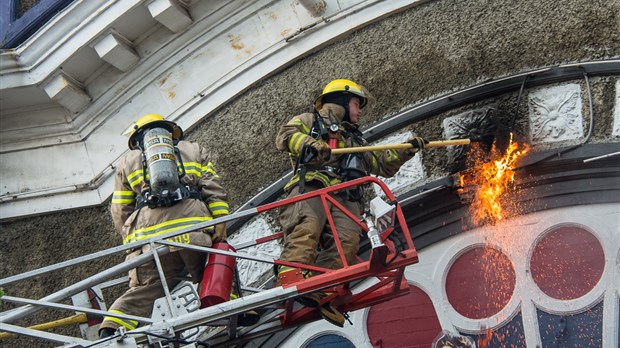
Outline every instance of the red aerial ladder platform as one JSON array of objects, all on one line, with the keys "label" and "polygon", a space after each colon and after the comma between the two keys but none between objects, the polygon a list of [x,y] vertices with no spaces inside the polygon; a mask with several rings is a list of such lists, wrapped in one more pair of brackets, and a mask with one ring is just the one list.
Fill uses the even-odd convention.
[{"label": "red aerial ladder platform", "polygon": [[[140,343],[159,347],[173,347],[225,346],[238,345],[281,330],[321,319],[316,308],[302,306],[294,301],[301,295],[328,290],[329,296],[321,300],[322,304],[329,301],[340,311],[344,313],[368,307],[406,294],[410,291],[404,275],[405,267],[418,262],[417,253],[400,206],[384,182],[374,177],[365,177],[249,209],[139,242],[128,244],[10,277],[0,279],[0,287],[5,285],[112,254],[151,244],[152,250],[136,258],[94,275],[39,300],[32,300],[6,295],[1,298],[5,301],[26,305],[0,314],[0,331],[29,336],[59,343],[66,347],[137,347]],[[247,254],[242,249],[282,238],[282,232],[236,246],[237,252],[170,242],[167,239],[187,232],[253,215],[269,212],[280,207],[320,196],[344,267],[334,270]],[[254,293],[226,302],[189,312],[176,309],[159,263],[159,256],[170,252],[171,246],[242,259],[298,268],[312,272],[314,276],[300,281],[269,289],[250,289]],[[100,290],[101,284],[115,283],[107,280],[153,259],[158,266],[165,293],[165,312],[155,319],[115,314],[85,304],[71,306],[57,303],[77,294]],[[16,326],[11,323],[46,307],[86,313],[91,320],[81,325],[93,325],[92,317],[112,316],[139,321],[143,325],[132,331],[118,330],[114,336],[101,340],[67,336]],[[372,248],[365,257],[358,256],[356,264],[347,265],[331,212],[337,208],[358,224],[363,233],[368,235]],[[379,186],[385,196],[373,199],[362,217],[352,214],[331,196],[347,189],[370,184]],[[236,327],[236,317],[250,310],[261,312],[261,320],[251,327]],[[371,278],[376,279],[372,284],[357,292],[350,285]],[[397,232],[401,241],[398,249],[389,237]],[[189,336],[183,333],[201,327],[202,331]]]}]

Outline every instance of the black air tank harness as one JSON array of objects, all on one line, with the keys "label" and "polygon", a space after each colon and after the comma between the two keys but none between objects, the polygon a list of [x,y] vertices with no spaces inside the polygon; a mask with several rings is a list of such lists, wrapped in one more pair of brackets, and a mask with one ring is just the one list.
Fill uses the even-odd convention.
[{"label": "black air tank harness", "polygon": [[[313,139],[320,139],[328,143],[329,147],[333,149],[337,148],[338,139],[337,135],[340,134],[345,137],[350,138],[354,144],[363,144],[362,133],[355,128],[346,127],[344,131],[340,129],[338,122],[330,117],[331,123],[328,128],[321,116],[316,112],[314,112],[314,119],[310,134]],[[298,184],[300,193],[303,193],[305,189],[305,178],[308,168],[308,164],[312,159],[314,155],[310,151],[309,146],[303,146],[301,156],[296,161],[295,172],[299,174],[299,180]],[[344,181],[352,179],[347,177],[353,171],[346,171],[343,173],[341,169],[332,171],[341,176]],[[350,162],[346,159],[354,155],[348,155],[344,158],[345,162]],[[355,177],[359,177],[359,170]],[[363,161],[363,157],[361,156],[360,160]],[[322,168],[316,168],[318,171]]]}]

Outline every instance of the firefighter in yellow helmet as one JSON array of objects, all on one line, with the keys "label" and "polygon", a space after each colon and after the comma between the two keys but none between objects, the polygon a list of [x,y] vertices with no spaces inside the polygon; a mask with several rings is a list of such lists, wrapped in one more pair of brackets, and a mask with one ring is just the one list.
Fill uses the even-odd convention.
[{"label": "firefighter in yellow helmet", "polygon": [[[116,230],[122,235],[124,244],[142,240],[205,222],[230,213],[226,193],[205,148],[195,143],[183,141],[183,131],[178,125],[156,114],[149,114],[140,118],[128,128],[125,134],[129,135],[128,146],[131,151],[121,159],[116,171],[113,195],[111,205],[111,214]],[[109,309],[112,313],[151,317],[154,300],[164,296],[164,292],[157,269],[153,262],[148,262],[129,272],[130,289],[115,301]],[[206,259],[206,253],[184,249],[173,249],[171,253],[161,256],[161,263],[168,285],[172,288],[180,281],[179,277],[190,274],[193,282],[201,282]],[[226,240],[225,223],[172,237],[173,242],[209,247],[214,243]],[[121,325],[129,330],[135,329],[139,323],[135,321],[106,316],[100,327],[100,337],[111,336]],[[149,250],[150,246],[146,245],[138,250],[131,250],[126,259],[132,259]],[[241,321],[246,318],[242,315]]]},{"label": "firefighter in yellow helmet", "polygon": [[[363,86],[349,80],[337,79],[328,83],[320,96],[316,99],[314,112],[297,115],[279,130],[276,139],[276,149],[289,154],[295,174],[284,188],[290,197],[368,175],[370,173],[386,177],[392,177],[405,162],[412,158],[428,142],[418,136],[407,141],[413,145],[412,149],[376,151],[358,154],[331,156],[331,148],[367,146],[357,125],[370,96]],[[285,234],[281,260],[317,266],[330,269],[337,269],[343,266],[334,241],[320,197],[317,197],[284,207],[280,213],[280,221]],[[358,225],[337,208],[329,207],[348,264],[352,264],[358,251],[360,230]],[[305,305],[318,308],[322,317],[335,325],[344,326],[345,316],[329,303],[319,306],[320,300],[325,297],[326,293],[313,293],[298,299]],[[361,215],[361,190],[357,188],[335,195],[335,199],[353,214]],[[299,268],[279,266],[277,285],[291,283],[307,277]],[[320,240],[322,249],[317,255]]]}]

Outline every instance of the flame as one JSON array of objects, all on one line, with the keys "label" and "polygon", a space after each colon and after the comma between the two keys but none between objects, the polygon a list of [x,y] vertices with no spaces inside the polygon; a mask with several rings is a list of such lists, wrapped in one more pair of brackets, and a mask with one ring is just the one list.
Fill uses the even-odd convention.
[{"label": "flame", "polygon": [[[515,168],[517,160],[527,153],[530,149],[524,144],[519,144],[513,141],[512,133],[507,147],[504,153],[493,147],[489,154],[479,147],[473,147],[470,151],[468,157],[468,167],[473,169],[465,171],[459,178],[461,186],[460,194],[470,201],[469,210],[472,224],[479,225],[485,224],[494,225],[511,216],[519,214],[515,197],[510,197],[509,193],[515,178]],[[486,270],[483,275],[483,280],[488,286],[487,290],[489,295],[488,303],[481,303],[480,306],[493,305],[498,308],[505,304],[506,285],[511,281],[508,273],[505,269],[512,266],[506,264],[506,259],[500,256],[504,255],[491,247],[485,247],[482,255],[483,263]],[[478,338],[478,346],[485,348],[497,342],[501,344],[510,336],[510,332],[495,331],[490,328],[481,328],[481,334]],[[493,227],[494,232],[491,236],[493,244],[505,249],[517,248],[514,235],[504,235],[502,227]],[[496,281],[498,276],[503,281]]]},{"label": "flame", "polygon": [[470,208],[472,215],[473,223],[478,224],[485,222],[496,223],[505,218],[507,200],[501,201],[500,198],[507,190],[509,186],[514,180],[514,167],[518,159],[529,151],[527,146],[513,142],[513,136],[511,132],[509,144],[504,155],[500,155],[495,148],[491,151],[491,155],[495,154],[496,159],[480,164],[477,163],[483,158],[479,155],[473,155],[473,161],[474,167],[473,171],[461,176],[460,179],[463,187],[471,187],[474,192],[474,198]]},{"label": "flame", "polygon": [[485,348],[489,347],[489,343],[490,344],[493,337],[493,330],[491,329],[487,329],[483,335],[478,339],[478,347],[481,348]]}]

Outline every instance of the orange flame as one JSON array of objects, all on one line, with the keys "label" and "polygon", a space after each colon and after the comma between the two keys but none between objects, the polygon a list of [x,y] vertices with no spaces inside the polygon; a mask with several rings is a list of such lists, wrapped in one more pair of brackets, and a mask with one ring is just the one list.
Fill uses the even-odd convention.
[{"label": "orange flame", "polygon": [[[484,153],[480,147],[471,148],[468,158],[468,165],[471,169],[466,171],[460,176],[461,192],[472,200],[469,209],[472,221],[475,225],[488,224],[493,225],[512,215],[518,214],[516,199],[510,199],[505,194],[509,192],[515,176],[515,167],[517,160],[529,151],[527,146],[513,142],[513,135],[511,134],[508,146],[503,154],[494,147],[490,154]],[[501,257],[502,253],[494,252],[492,248],[485,248],[482,257],[488,268],[484,275],[485,281],[489,286],[487,290],[490,295],[489,302],[495,304],[497,308],[504,304],[505,285],[511,281],[508,273],[498,275],[506,277],[505,281],[496,281],[496,273],[507,260]],[[495,341],[501,344],[507,338],[505,333],[494,332],[491,328],[484,328],[478,338],[478,346],[484,348],[488,347]],[[504,241],[500,243],[505,248],[510,248],[513,236],[509,236],[504,240],[500,233],[494,233],[493,237]]]},{"label": "orange flame", "polygon": [[[514,180],[514,165],[519,158],[528,152],[528,148],[524,145],[521,150],[519,144],[513,141],[511,132],[510,140],[506,152],[503,156],[497,155],[497,159],[478,165],[475,162],[482,156],[474,156],[474,168],[472,172],[460,177],[463,187],[474,186],[475,196],[470,208],[472,215],[473,222],[477,224],[484,222],[496,223],[505,218],[506,202],[500,201],[500,197]],[[497,152],[494,147],[492,154]]]},{"label": "orange flame", "polygon": [[485,348],[489,347],[489,343],[490,344],[493,337],[493,333],[492,329],[487,329],[483,335],[479,338],[478,343],[478,347],[481,348]]}]

